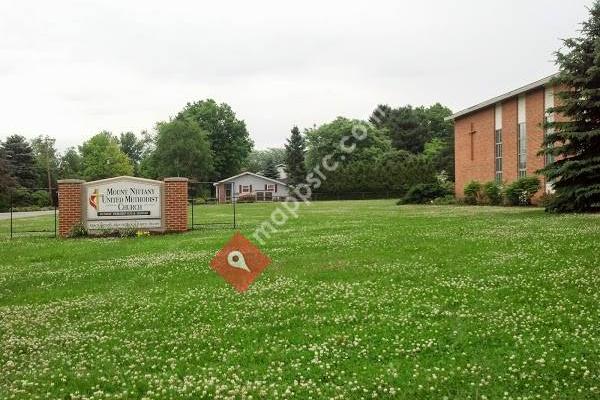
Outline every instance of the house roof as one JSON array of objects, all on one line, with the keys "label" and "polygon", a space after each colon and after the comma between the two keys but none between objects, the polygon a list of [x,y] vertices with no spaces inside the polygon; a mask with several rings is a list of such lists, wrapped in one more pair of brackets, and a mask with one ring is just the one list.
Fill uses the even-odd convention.
[{"label": "house roof", "polygon": [[487,107],[493,105],[502,101],[519,95],[542,86],[546,86],[550,81],[558,75],[557,73],[544,78],[519,88],[496,97],[490,99],[463,110],[456,113],[451,116],[445,118],[446,121],[451,120],[455,120],[460,117],[470,114],[476,111]]},{"label": "house roof", "polygon": [[222,180],[214,183],[214,186],[219,185],[217,184],[228,182],[233,180],[241,176],[246,175],[250,175],[256,177],[275,183],[286,186],[288,186],[287,184],[281,181],[263,176],[261,175],[250,172],[243,172],[241,173],[236,175]]}]

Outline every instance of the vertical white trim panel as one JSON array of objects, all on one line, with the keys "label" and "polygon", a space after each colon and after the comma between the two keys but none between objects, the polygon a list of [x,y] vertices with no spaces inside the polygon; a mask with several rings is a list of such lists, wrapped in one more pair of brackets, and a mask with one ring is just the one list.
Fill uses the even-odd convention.
[{"label": "vertical white trim panel", "polygon": [[502,129],[502,105],[501,103],[497,103],[495,107],[495,129],[497,130]]},{"label": "vertical white trim panel", "polygon": [[522,95],[518,97],[518,123],[522,123],[526,122],[526,100],[525,95]]}]

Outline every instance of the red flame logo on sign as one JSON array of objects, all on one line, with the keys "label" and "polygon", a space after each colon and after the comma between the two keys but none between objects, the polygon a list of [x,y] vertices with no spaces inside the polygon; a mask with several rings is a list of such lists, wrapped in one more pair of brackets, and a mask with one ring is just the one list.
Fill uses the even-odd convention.
[{"label": "red flame logo on sign", "polygon": [[96,188],[92,193],[89,198],[89,203],[93,208],[97,210],[98,192],[98,191]]}]

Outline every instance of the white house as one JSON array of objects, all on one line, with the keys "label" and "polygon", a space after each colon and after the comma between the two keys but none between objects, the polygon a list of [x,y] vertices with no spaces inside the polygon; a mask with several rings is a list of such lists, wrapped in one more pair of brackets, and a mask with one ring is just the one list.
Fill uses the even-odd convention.
[{"label": "white house", "polygon": [[241,198],[252,198],[258,201],[264,201],[285,200],[289,195],[289,188],[287,184],[278,180],[269,178],[250,172],[245,172],[214,183],[216,190],[216,197],[219,203],[223,203],[231,201],[233,195],[234,201]]}]

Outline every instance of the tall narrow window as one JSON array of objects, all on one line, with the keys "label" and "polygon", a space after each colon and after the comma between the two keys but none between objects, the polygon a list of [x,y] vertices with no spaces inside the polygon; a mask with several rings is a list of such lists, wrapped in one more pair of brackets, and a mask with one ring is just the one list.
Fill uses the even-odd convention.
[{"label": "tall narrow window", "polygon": [[519,123],[518,128],[518,176],[522,177],[526,176],[527,172],[527,140],[526,123]]},{"label": "tall narrow window", "polygon": [[502,129],[497,129],[495,132],[495,179],[496,183],[501,184],[503,180],[502,163],[502,154],[503,150],[502,137]]},{"label": "tall narrow window", "polygon": [[[546,87],[545,90],[545,122],[550,123],[554,122],[554,113],[548,111],[554,107],[554,91],[552,87]],[[545,165],[554,163],[554,156],[551,154],[546,154],[545,159]],[[545,135],[553,134],[553,128],[545,128]],[[548,148],[553,148],[552,144],[548,144]]]},{"label": "tall narrow window", "polygon": [[518,177],[522,177],[526,176],[527,172],[527,131],[525,109],[525,95],[518,97],[518,139],[517,143],[518,151]]},{"label": "tall narrow window", "polygon": [[502,104],[497,104],[495,108],[495,173],[495,179],[496,183],[502,183],[503,179],[503,169],[502,162],[503,152],[502,129]]}]

